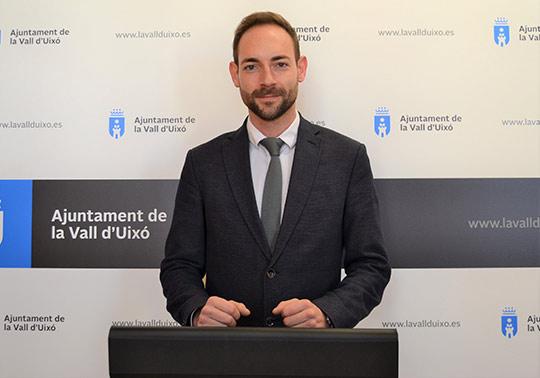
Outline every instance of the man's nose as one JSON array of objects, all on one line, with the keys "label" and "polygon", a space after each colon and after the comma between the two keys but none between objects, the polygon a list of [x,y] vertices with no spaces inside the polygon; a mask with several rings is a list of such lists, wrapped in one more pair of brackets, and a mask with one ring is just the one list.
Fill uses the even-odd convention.
[{"label": "man's nose", "polygon": [[271,86],[275,84],[275,80],[273,71],[272,71],[271,67],[267,66],[264,66],[261,73],[261,85]]}]

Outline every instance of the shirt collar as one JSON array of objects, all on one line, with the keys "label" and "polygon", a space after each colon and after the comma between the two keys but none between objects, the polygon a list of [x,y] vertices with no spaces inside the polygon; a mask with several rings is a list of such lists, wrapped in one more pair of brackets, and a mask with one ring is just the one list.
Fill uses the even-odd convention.
[{"label": "shirt collar", "polygon": [[[292,123],[278,138],[282,139],[287,146],[291,149],[295,146],[297,139],[298,131],[300,120],[299,114],[300,113],[296,112],[296,117]],[[247,129],[250,143],[257,148],[260,141],[267,137],[259,131],[252,123],[248,116],[247,125]]]}]

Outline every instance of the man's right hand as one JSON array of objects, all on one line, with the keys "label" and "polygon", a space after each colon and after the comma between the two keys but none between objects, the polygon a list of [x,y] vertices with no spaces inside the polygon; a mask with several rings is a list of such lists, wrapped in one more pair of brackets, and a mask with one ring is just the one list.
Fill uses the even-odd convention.
[{"label": "man's right hand", "polygon": [[208,298],[206,304],[193,316],[193,326],[235,327],[237,323],[237,320],[242,316],[249,316],[250,312],[244,304],[230,300],[215,296],[213,296]]}]

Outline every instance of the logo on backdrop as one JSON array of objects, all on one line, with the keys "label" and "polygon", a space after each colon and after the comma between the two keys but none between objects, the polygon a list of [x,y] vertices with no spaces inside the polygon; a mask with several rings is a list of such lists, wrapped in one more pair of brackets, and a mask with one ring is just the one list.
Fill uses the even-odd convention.
[{"label": "logo on backdrop", "polygon": [[110,113],[111,115],[109,119],[109,134],[115,139],[119,139],[124,135],[125,131],[125,121],[124,112],[120,109],[113,109]]},{"label": "logo on backdrop", "polygon": [[517,317],[516,310],[512,307],[505,307],[502,312],[501,321],[501,329],[502,333],[505,337],[509,339],[517,335],[518,330]]},{"label": "logo on backdrop", "polygon": [[495,19],[495,24],[493,28],[494,32],[494,39],[496,44],[501,47],[508,45],[510,39],[510,35],[509,31],[508,20],[503,17]]},{"label": "logo on backdrop", "polygon": [[0,244],[2,243],[3,239],[3,225],[4,213],[1,207],[1,203],[2,201],[0,199]]},{"label": "logo on backdrop", "polygon": [[391,130],[390,121],[390,117],[388,108],[384,107],[378,107],[375,112],[374,121],[374,129],[376,134],[382,138],[383,138],[389,134]]}]

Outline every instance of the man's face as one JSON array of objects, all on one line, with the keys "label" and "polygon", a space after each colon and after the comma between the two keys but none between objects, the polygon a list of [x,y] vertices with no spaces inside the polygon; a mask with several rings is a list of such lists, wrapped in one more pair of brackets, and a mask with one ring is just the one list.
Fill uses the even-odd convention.
[{"label": "man's face", "polygon": [[298,83],[304,81],[307,64],[306,57],[301,57],[297,63],[295,59],[293,40],[286,31],[277,25],[258,25],[246,31],[240,40],[238,47],[238,65],[231,61],[230,72],[234,83],[240,90],[242,100],[253,114],[265,121],[272,121],[279,118],[289,111],[296,111],[292,107],[296,100],[298,89]]}]

